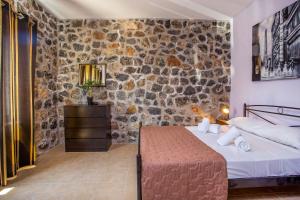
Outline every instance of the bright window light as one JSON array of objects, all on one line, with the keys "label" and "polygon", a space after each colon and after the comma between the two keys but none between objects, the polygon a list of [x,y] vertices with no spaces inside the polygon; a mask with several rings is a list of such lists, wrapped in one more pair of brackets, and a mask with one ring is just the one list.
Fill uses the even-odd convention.
[{"label": "bright window light", "polygon": [[3,196],[7,194],[15,188],[13,187],[9,187],[11,188],[6,188],[1,190],[0,192],[0,196]]}]

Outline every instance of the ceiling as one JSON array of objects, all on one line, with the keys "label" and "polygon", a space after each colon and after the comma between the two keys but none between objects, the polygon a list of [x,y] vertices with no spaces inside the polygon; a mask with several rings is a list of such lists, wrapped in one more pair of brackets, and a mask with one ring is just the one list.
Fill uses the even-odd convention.
[{"label": "ceiling", "polygon": [[142,18],[177,18],[200,19],[206,19],[229,20],[240,12],[250,4],[253,0],[83,0],[38,0],[44,7],[60,19],[85,19],[92,18],[115,19]]}]

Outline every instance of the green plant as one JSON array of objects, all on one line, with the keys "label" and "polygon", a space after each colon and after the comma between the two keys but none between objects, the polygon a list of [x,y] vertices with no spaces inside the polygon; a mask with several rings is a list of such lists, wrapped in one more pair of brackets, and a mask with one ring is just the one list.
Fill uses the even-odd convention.
[{"label": "green plant", "polygon": [[93,96],[92,89],[94,87],[95,83],[95,81],[89,80],[87,81],[81,86],[80,87],[86,92],[89,97],[92,97]]}]

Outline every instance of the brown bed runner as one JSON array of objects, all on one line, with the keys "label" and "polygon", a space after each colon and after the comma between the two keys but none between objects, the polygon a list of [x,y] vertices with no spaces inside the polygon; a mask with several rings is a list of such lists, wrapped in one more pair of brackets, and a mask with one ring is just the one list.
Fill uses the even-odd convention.
[{"label": "brown bed runner", "polygon": [[143,127],[141,130],[141,143],[142,169],[142,200],[197,200],[208,199],[223,200],[227,199],[228,185],[226,163],[225,159],[219,154],[202,142],[186,129],[183,127]]}]

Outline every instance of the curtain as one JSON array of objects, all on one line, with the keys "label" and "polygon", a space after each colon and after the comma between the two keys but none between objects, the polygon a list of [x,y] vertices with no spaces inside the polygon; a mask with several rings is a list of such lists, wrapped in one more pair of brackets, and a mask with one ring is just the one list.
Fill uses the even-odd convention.
[{"label": "curtain", "polygon": [[1,178],[1,185],[7,185],[7,181],[16,177],[19,170],[28,168],[34,165],[35,159],[34,130],[33,90],[34,76],[34,64],[36,40],[36,26],[28,16],[15,13],[12,8],[11,4],[5,3],[0,10],[1,36],[1,93],[0,100],[1,106],[0,123],[1,131],[0,141],[1,146],[0,150]]}]

